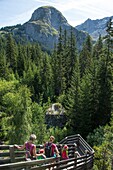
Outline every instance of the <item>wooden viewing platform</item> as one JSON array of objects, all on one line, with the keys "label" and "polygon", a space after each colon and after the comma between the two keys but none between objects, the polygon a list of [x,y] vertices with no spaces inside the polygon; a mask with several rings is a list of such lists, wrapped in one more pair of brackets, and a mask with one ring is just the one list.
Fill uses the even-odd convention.
[{"label": "wooden viewing platform", "polygon": [[[0,145],[0,170],[48,170],[50,167],[56,170],[79,170],[91,170],[93,166],[94,151],[82,137],[78,134],[76,135],[69,136],[65,138],[57,144],[60,154],[61,152],[62,146],[65,144],[67,144],[69,148],[69,159],[67,160],[62,160],[61,157],[55,158],[48,158],[41,160],[35,160],[25,161],[25,151],[16,151],[13,145]],[[37,148],[41,148],[43,147],[42,145],[38,145]]]}]

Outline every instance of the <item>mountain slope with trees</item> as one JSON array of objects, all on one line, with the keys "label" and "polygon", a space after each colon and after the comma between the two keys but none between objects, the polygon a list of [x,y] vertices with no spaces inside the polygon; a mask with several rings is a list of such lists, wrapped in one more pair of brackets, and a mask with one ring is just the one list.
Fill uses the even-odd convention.
[{"label": "mountain slope with trees", "polygon": [[[44,6],[35,10],[32,15],[30,20],[23,24],[24,25],[20,25],[9,27],[5,27],[0,30],[1,35],[6,34],[9,32],[14,34],[13,35],[16,40],[17,41],[28,42],[26,41],[33,42],[37,42],[41,45],[43,49],[50,51],[53,50],[54,46],[58,43],[59,29],[61,26],[63,31],[66,30],[67,30],[68,33],[70,31],[72,26],[68,24],[68,22],[64,16],[63,17],[62,13],[55,8],[50,6]],[[84,42],[86,38],[87,35],[88,34],[81,31],[79,31],[75,28],[73,26],[73,33],[74,33],[77,40],[77,48],[80,49],[81,49]]]},{"label": "mountain slope with trees", "polygon": [[[112,147],[112,143],[109,142],[113,139],[112,135],[113,123],[113,70],[112,72],[113,64],[113,23],[110,19],[107,26],[107,34],[104,44],[101,35],[95,45],[92,44],[91,37],[88,35],[84,43],[81,51],[78,51],[77,46],[77,40],[74,33],[73,27],[71,27],[70,31],[64,30],[60,27],[58,42],[54,48],[53,52],[50,54],[45,51],[43,51],[38,43],[30,43],[30,42],[23,44],[22,41],[16,42],[12,34],[8,33],[6,37],[0,37],[0,119],[1,117],[0,125],[0,139],[6,143],[4,144],[12,144],[16,143],[21,144],[28,139],[29,133],[35,133],[37,137],[36,144],[41,144],[48,139],[48,136],[52,134],[56,137],[56,141],[59,141],[67,135],[80,134],[85,139],[89,140],[90,145],[95,147],[96,152],[95,157],[97,158],[95,161],[95,169],[101,170],[110,168],[112,162],[111,157],[113,153]],[[65,110],[66,122],[63,128],[58,127],[54,127],[54,124],[48,127],[45,121],[45,115],[49,107],[54,103],[60,103]],[[97,140],[102,136],[101,141]]]}]

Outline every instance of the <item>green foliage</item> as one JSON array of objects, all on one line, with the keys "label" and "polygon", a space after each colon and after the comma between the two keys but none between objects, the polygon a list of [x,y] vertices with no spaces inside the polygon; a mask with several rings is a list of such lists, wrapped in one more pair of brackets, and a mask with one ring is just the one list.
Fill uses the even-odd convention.
[{"label": "green foliage", "polygon": [[110,125],[106,125],[105,127],[99,127],[98,129],[94,130],[94,133],[93,134],[89,134],[87,138],[89,143],[91,144],[92,141],[92,146],[94,146],[95,154],[95,156],[94,167],[98,168],[100,170],[111,170],[113,165],[112,164],[113,147],[113,117],[111,117]]},{"label": "green foliage", "polygon": [[15,72],[17,68],[17,46],[14,39],[13,38],[11,34],[8,34],[6,46],[6,57],[9,64],[9,68],[13,68],[11,69]]},{"label": "green foliage", "polygon": [[37,139],[37,143],[39,144],[43,144],[43,143],[45,140],[46,132],[45,117],[45,113],[42,106],[36,103],[33,103],[32,106],[32,115],[33,113],[32,118],[32,131],[35,135],[36,133]]},{"label": "green foliage", "polygon": [[112,154],[110,150],[109,149],[109,144],[107,142],[103,142],[103,144],[102,145],[98,147],[94,146],[95,154],[95,164],[98,168],[100,170],[110,170],[112,166],[111,162],[112,160]]},{"label": "green foliage", "polygon": [[80,66],[81,70],[80,68],[81,72],[81,78],[85,73],[86,69],[88,69],[90,67],[91,63],[92,59],[91,61],[92,57],[92,47],[91,38],[92,37],[88,36],[80,53]]},{"label": "green foliage", "polygon": [[[101,40],[98,41],[100,41],[98,45],[99,49],[99,53],[95,53],[96,54],[95,57],[99,59],[98,66],[97,78],[98,82],[98,90],[99,88],[98,95],[98,99],[99,103],[97,109],[96,123],[99,125],[105,125],[111,118],[109,125],[107,125],[104,127],[100,127],[95,130],[93,134],[89,134],[87,138],[90,144],[95,145],[94,147],[95,153],[94,170],[96,169],[103,170],[111,170],[113,167],[113,161],[112,157],[113,153],[113,117],[111,113],[112,113],[113,106],[112,99],[113,94],[112,93],[112,84],[111,86],[112,80],[112,73],[111,69],[112,65],[112,57],[113,55],[111,46],[110,41],[111,43],[110,39],[112,34],[111,24],[108,24],[108,31],[107,42],[106,40],[107,45],[105,47],[103,52],[103,50],[101,44]],[[98,54],[100,55],[98,56],[97,54]]]},{"label": "green foliage", "polygon": [[58,127],[54,128],[55,127],[50,127],[52,128],[49,128],[46,132],[45,140],[47,141],[49,136],[53,135],[54,137],[55,135],[55,142],[59,142],[61,140],[66,136],[67,136],[67,128],[65,127],[62,129]]},{"label": "green foliage", "polygon": [[104,135],[104,127],[100,126],[99,128],[95,129],[94,129],[93,133],[89,133],[89,135],[87,137],[87,141],[90,145],[90,146],[94,147],[92,146],[97,146],[101,145],[105,138]]},{"label": "green foliage", "polygon": [[97,166],[97,165],[94,164],[93,166],[93,170],[99,170]]},{"label": "green foliage", "polygon": [[[9,137],[9,142],[12,143],[18,143],[22,144],[27,139],[29,135],[32,131],[31,121],[32,119],[31,105],[30,92],[27,88],[27,87],[22,86],[15,92],[9,92],[3,96],[3,104],[8,108],[7,113],[7,114],[10,113],[11,117],[10,122],[11,128],[8,133]],[[17,140],[20,139],[19,141]],[[24,137],[23,135],[24,133]]]},{"label": "green foliage", "polygon": [[[110,160],[109,153],[112,154],[112,136],[112,120],[109,128],[109,126],[105,128],[104,127],[112,119],[111,114],[113,108],[112,101],[113,97],[112,76],[113,76],[112,69],[112,61],[113,55],[111,39],[112,41],[112,32],[111,21],[108,25],[108,35],[103,45],[101,35],[93,48],[92,45],[91,38],[88,36],[82,50],[78,54],[76,47],[76,42],[73,28],[71,28],[70,32],[65,31],[63,32],[61,27],[58,42],[52,55],[42,51],[38,43],[30,44],[32,43],[23,44],[24,40],[23,38],[18,45],[12,35],[7,34],[6,38],[0,38],[0,110],[1,116],[0,129],[2,133],[0,135],[2,139],[11,144],[16,143],[21,144],[26,141],[31,133],[35,133],[37,136],[37,143],[43,143],[50,135],[54,135],[57,141],[61,140],[64,136],[79,133],[85,138],[89,135],[87,139],[91,145],[96,145],[97,154],[96,158],[101,160],[100,162],[95,160],[95,169],[97,168],[100,170],[101,166],[106,168],[110,167]],[[67,121],[65,126],[63,129],[52,127],[48,130],[45,121],[45,114],[47,110],[54,103],[60,103],[66,111]],[[52,33],[57,33],[46,25],[45,29],[45,33],[48,34],[48,29],[51,29]],[[104,156],[100,152],[104,153],[108,161],[103,160]],[[44,24],[43,22],[40,29],[43,29]],[[102,150],[107,147],[109,149]]]},{"label": "green foliage", "polygon": [[101,35],[100,34],[99,38],[93,48],[93,57],[97,58],[98,59],[100,58],[98,57],[102,54],[103,46]]}]

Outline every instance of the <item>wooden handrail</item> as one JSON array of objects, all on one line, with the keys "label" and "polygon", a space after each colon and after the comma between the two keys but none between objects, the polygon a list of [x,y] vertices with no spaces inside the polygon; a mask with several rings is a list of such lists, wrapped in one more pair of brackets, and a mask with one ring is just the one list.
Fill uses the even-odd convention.
[{"label": "wooden handrail", "polygon": [[15,170],[19,168],[23,168],[26,169],[28,168],[30,170],[41,170],[52,167],[57,167],[54,169],[58,170],[62,170],[60,169],[71,167],[76,170],[81,168],[81,170],[85,170],[86,166],[87,168],[87,170],[91,170],[90,169],[92,166],[92,159],[91,161],[92,156],[90,155],[85,155],[81,157],[77,158],[77,154],[75,154],[75,157],[67,160],[62,160],[61,162],[59,158],[59,161],[58,158],[49,158],[42,160],[35,160],[23,162],[13,163],[8,164],[0,165],[0,169],[2,170],[6,170],[10,169],[11,170]]},{"label": "wooden handrail", "polygon": [[[67,144],[69,148],[68,153],[69,151],[69,159],[67,160],[61,160],[61,158],[49,158],[41,160],[24,161],[25,159],[25,151],[21,151],[15,150],[14,146],[12,145],[0,145],[0,169],[3,170],[9,169],[14,170],[18,169],[19,168],[23,168],[27,170],[41,170],[52,167],[55,167],[56,170],[59,170],[65,168],[72,167],[72,169],[87,170],[85,169],[90,170],[93,166],[94,151],[86,141],[78,134],[79,135],[74,135],[68,136],[62,140],[59,144],[57,144],[59,150],[61,155],[62,145]],[[37,145],[37,148],[43,148],[43,145]],[[55,162],[53,163],[51,165],[51,162]]]}]

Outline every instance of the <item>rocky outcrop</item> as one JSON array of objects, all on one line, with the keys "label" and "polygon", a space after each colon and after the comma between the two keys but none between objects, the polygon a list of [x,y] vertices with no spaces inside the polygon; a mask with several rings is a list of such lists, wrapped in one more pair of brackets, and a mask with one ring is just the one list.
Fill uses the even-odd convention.
[{"label": "rocky outcrop", "polygon": [[47,126],[47,128],[53,127],[57,127],[62,128],[64,127],[67,121],[67,119],[66,115],[45,115],[45,122]]},{"label": "rocky outcrop", "polygon": [[29,20],[30,22],[35,21],[40,21],[46,24],[47,24],[57,30],[59,29],[59,26],[63,26],[63,24],[66,28],[66,26],[70,26],[69,25],[66,19],[62,14],[62,13],[55,8],[50,6],[44,6],[46,7],[41,7],[35,10],[33,14],[32,15],[31,19]]},{"label": "rocky outcrop", "polygon": [[102,19],[90,20],[92,19],[87,19],[84,23],[77,26],[75,28],[79,30],[84,31],[90,34],[91,37],[95,40],[97,40],[100,34],[102,37],[104,36],[108,33],[106,32],[107,24],[107,23],[110,19],[111,18],[113,19],[113,15],[112,17],[106,17]]},{"label": "rocky outcrop", "polygon": [[54,45],[54,43],[57,43],[58,31],[51,27],[47,24],[42,22],[42,21],[30,21],[24,24],[24,30],[26,35],[31,42],[33,41],[37,42],[43,47],[47,48],[49,51],[49,49],[53,49]]},{"label": "rocky outcrop", "polygon": [[58,127],[63,128],[66,123],[67,119],[66,115],[65,114],[65,110],[61,104],[59,103],[56,103],[52,104],[52,105],[47,111],[45,117],[45,121],[47,125],[47,127]]}]

